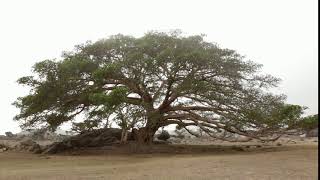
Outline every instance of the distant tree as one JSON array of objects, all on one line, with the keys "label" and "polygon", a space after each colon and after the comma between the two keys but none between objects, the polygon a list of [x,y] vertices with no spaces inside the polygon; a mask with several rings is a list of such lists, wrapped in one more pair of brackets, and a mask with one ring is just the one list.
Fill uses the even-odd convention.
[{"label": "distant tree", "polygon": [[316,115],[311,115],[303,118],[301,122],[301,125],[302,129],[306,130],[307,131],[317,128],[318,128],[318,114],[314,114]]},{"label": "distant tree", "polygon": [[14,137],[15,136],[12,132],[8,131],[10,132],[5,132],[5,135],[8,137]]},{"label": "distant tree", "polygon": [[298,123],[298,127],[302,130],[302,132],[306,133],[307,138],[308,137],[311,137],[318,136],[318,114],[314,114],[316,115],[312,115],[302,118],[302,120]]},{"label": "distant tree", "polygon": [[274,119],[278,119],[278,122],[281,126],[291,130],[296,129],[300,126],[302,120],[303,120],[302,116],[304,112],[305,109],[307,109],[306,107],[298,105],[288,104],[284,104],[284,105],[279,107],[272,115]]},{"label": "distant tree", "polygon": [[[139,38],[121,35],[116,35],[93,43],[89,42],[79,46],[72,52],[63,53],[62,60],[46,60],[36,63],[33,67],[34,76],[26,76],[19,79],[18,84],[30,86],[31,90],[29,95],[18,98],[14,104],[21,112],[14,118],[21,123],[22,127],[37,126],[41,123],[53,128],[73,119],[79,114],[86,114],[85,122],[100,120],[115,116],[121,119],[121,112],[116,109],[120,107],[125,108],[129,106],[135,117],[136,122],[132,131],[136,140],[142,143],[148,143],[152,142],[155,132],[161,127],[173,124],[177,124],[191,132],[188,127],[197,126],[210,136],[218,139],[229,140],[229,134],[237,134],[261,140],[272,140],[271,135],[284,133],[288,128],[286,121],[296,121],[279,115],[279,111],[284,105],[285,96],[270,93],[267,89],[277,86],[279,79],[272,76],[259,73],[261,65],[248,60],[233,50],[221,48],[216,44],[204,41],[203,36],[192,36],[184,37],[177,31],[168,33],[160,32],[150,32]],[[116,117],[109,121],[117,121]]]}]

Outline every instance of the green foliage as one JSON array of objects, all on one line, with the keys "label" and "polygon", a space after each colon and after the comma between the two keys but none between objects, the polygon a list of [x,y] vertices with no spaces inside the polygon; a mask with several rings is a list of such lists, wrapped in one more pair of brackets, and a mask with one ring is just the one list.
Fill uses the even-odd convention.
[{"label": "green foliage", "polygon": [[301,106],[297,105],[287,104],[282,104],[284,105],[280,105],[275,111],[273,111],[270,117],[277,123],[279,127],[285,127],[289,129],[295,129],[299,121],[300,121],[306,107]]},{"label": "green foliage", "polygon": [[103,105],[112,108],[112,107],[120,105],[121,103],[125,101],[125,98],[127,95],[128,90],[124,87],[116,87],[116,88],[112,90],[109,94],[101,93],[103,92],[99,93],[90,94],[89,99],[90,100],[92,104],[99,105]]},{"label": "green foliage", "polygon": [[304,130],[308,131],[314,129],[318,127],[318,114],[314,114],[316,115],[312,115],[305,117],[300,121],[299,126],[300,127]]},{"label": "green foliage", "polygon": [[34,76],[26,76],[19,79],[17,83],[31,87],[30,94],[18,98],[13,104],[21,111],[15,118],[24,127],[46,125],[54,129],[63,123],[72,120],[79,114],[86,114],[84,122],[100,122],[96,126],[104,120],[114,117],[111,121],[124,125],[133,125],[138,128],[145,127],[153,134],[157,128],[172,124],[178,124],[182,127],[191,126],[197,126],[207,133],[219,138],[215,134],[221,131],[245,135],[256,138],[282,132],[295,124],[303,109],[297,106],[285,105],[285,96],[268,93],[269,88],[276,87],[280,80],[270,75],[260,73],[261,65],[245,59],[234,50],[221,48],[216,44],[205,41],[203,37],[198,35],[185,37],[178,31],[167,33],[152,31],[139,38],[118,34],[105,39],[76,46],[76,51],[65,53],[61,61],[51,60],[46,60],[36,63],[33,67]]},{"label": "green foliage", "polygon": [[99,127],[100,122],[99,121],[85,120],[85,121],[77,123],[73,123],[72,130],[76,132],[80,132],[78,133],[84,132],[91,131],[98,127]]}]

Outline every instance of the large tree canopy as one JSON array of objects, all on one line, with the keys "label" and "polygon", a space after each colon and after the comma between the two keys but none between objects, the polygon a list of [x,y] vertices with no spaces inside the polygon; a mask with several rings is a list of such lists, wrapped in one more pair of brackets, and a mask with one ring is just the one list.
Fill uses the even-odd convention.
[{"label": "large tree canopy", "polygon": [[277,86],[279,79],[260,72],[261,65],[247,60],[233,50],[221,48],[215,44],[204,41],[203,36],[191,36],[185,37],[178,33],[150,32],[139,38],[119,34],[93,43],[89,42],[79,46],[72,52],[63,53],[62,60],[45,60],[35,64],[33,68],[34,76],[23,77],[18,80],[19,84],[31,86],[30,94],[24,97],[19,97],[14,104],[19,108],[21,112],[14,118],[21,122],[23,127],[36,126],[42,123],[54,128],[65,122],[73,120],[78,114],[85,114],[85,123],[94,124],[89,121],[102,122],[106,119],[108,123],[115,121],[131,128],[137,140],[143,142],[150,142],[158,128],[172,124],[176,124],[192,133],[190,126],[197,126],[214,138],[230,140],[232,134],[237,134],[257,139],[267,140],[271,135],[283,133],[290,128],[289,124],[295,120],[282,115],[287,108],[284,104],[284,96],[271,94],[268,89]]}]

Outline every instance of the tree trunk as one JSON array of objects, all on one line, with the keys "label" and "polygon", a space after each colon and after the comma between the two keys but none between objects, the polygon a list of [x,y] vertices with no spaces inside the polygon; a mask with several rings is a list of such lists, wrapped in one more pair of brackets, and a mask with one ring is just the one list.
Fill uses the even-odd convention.
[{"label": "tree trunk", "polygon": [[160,121],[161,123],[162,115],[159,111],[149,111],[147,117],[147,121],[146,126],[139,129],[133,129],[132,131],[134,138],[138,143],[143,144],[150,144],[153,142],[154,136],[156,132],[161,126]]},{"label": "tree trunk", "polygon": [[153,141],[154,135],[158,128],[142,127],[144,128],[137,129],[133,129],[132,131],[135,141],[136,141],[140,144],[151,144]]},{"label": "tree trunk", "polygon": [[127,143],[128,133],[127,129],[122,129],[121,138],[120,143],[123,144]]}]

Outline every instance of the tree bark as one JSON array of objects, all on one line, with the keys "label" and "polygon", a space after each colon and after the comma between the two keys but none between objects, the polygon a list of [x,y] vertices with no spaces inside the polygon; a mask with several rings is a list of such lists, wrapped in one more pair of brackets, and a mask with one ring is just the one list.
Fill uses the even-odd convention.
[{"label": "tree bark", "polygon": [[158,128],[154,127],[153,128],[151,127],[146,127],[148,126],[138,129],[133,129],[132,131],[135,141],[136,141],[140,144],[152,144],[154,138],[155,132],[156,132]]},{"label": "tree bark", "polygon": [[122,129],[121,138],[120,143],[122,144],[126,144],[127,143],[128,133],[127,129]]},{"label": "tree bark", "polygon": [[156,132],[161,126],[161,121],[163,118],[163,116],[159,111],[155,110],[149,110],[147,117],[147,121],[146,126],[139,129],[133,129],[132,132],[135,140],[140,144],[150,144],[153,142],[154,136]]}]

